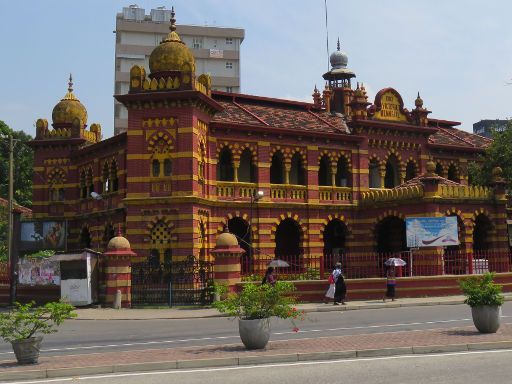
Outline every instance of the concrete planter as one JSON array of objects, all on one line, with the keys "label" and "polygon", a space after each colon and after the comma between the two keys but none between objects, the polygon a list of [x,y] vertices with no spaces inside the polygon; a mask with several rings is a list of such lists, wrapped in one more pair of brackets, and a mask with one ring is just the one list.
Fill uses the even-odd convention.
[{"label": "concrete planter", "polygon": [[37,364],[40,352],[40,348],[43,337],[39,336],[26,339],[12,341],[11,343],[18,363],[21,364]]},{"label": "concrete planter", "polygon": [[488,305],[484,305],[480,306],[472,307],[472,316],[475,327],[482,333],[496,333],[500,326],[501,316],[501,306],[495,305],[494,306]]},{"label": "concrete planter", "polygon": [[263,349],[267,344],[269,340],[270,336],[270,318],[265,318],[263,319],[259,319],[249,320],[239,319],[239,331],[240,337],[244,345],[248,349]]}]

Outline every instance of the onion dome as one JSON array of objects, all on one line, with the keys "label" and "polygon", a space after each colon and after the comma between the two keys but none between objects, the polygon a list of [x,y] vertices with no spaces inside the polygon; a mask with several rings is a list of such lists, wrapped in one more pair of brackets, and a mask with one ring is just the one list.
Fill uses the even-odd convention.
[{"label": "onion dome", "polygon": [[345,53],[340,51],[340,42],[338,37],[337,46],[337,51],[333,52],[330,56],[330,61],[332,69],[337,69],[346,68],[348,63],[348,57]]},{"label": "onion dome", "polygon": [[428,175],[435,175],[436,173],[436,164],[432,161],[428,161],[426,164],[426,170]]},{"label": "onion dome", "polygon": [[53,109],[52,114],[52,118],[53,124],[72,124],[75,119],[79,119],[84,125],[87,123],[87,111],[85,107],[78,99],[73,93],[73,88],[72,75],[70,74],[68,86],[68,91],[64,97]]},{"label": "onion dome", "polygon": [[191,51],[180,38],[176,31],[174,6],[171,11],[171,20],[170,31],[166,38],[153,50],[150,56],[149,61],[150,72],[153,74],[158,72],[177,71],[195,72],[195,60]]},{"label": "onion dome", "polygon": [[223,248],[238,247],[239,244],[237,239],[236,236],[231,233],[227,232],[225,232],[218,236],[216,243],[216,248]]}]

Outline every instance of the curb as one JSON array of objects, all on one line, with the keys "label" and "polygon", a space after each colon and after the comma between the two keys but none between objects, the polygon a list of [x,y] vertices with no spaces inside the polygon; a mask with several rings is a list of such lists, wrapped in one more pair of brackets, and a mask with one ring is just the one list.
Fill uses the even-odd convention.
[{"label": "curb", "polygon": [[250,365],[259,365],[273,363],[285,363],[311,361],[323,361],[330,360],[407,355],[419,355],[455,352],[512,349],[512,341],[500,341],[492,342],[422,346],[416,346],[376,349],[320,352],[305,353],[282,354],[259,356],[229,357],[208,359],[182,360],[112,365],[66,368],[57,368],[37,370],[5,372],[1,372],[2,382],[19,380],[72,377],[76,376],[115,373],[144,372],[214,367],[230,367]]}]

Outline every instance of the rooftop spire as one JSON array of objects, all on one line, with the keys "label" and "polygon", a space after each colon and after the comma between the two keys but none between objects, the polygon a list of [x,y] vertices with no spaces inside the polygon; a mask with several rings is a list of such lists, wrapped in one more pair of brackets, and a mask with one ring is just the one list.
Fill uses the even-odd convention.
[{"label": "rooftop spire", "polygon": [[171,32],[177,31],[176,30],[176,26],[175,24],[176,22],[174,8],[172,5],[171,14],[171,18],[170,20],[171,24],[169,28],[170,28]]},{"label": "rooftop spire", "polygon": [[337,43],[337,51],[340,51],[340,41],[338,36]]},{"label": "rooftop spire", "polygon": [[72,74],[70,73],[69,77],[68,88],[68,92],[71,93],[72,93],[73,89],[73,87]]}]

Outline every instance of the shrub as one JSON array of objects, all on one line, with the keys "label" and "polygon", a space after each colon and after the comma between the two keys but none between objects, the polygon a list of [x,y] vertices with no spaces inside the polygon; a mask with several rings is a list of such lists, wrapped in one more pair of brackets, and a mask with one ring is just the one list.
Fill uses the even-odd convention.
[{"label": "shrub", "polygon": [[502,286],[493,282],[495,274],[488,272],[480,276],[472,276],[459,280],[459,285],[463,294],[466,296],[465,303],[473,307],[485,305],[496,305],[501,306],[504,302],[504,297],[502,293]]},{"label": "shrub", "polygon": [[41,307],[34,307],[35,303],[31,302],[27,304],[16,303],[15,307],[8,312],[0,314],[0,336],[7,342],[11,342],[17,340],[27,339],[33,337],[38,333],[44,334],[48,334],[56,332],[58,327],[67,319],[76,317],[73,306],[69,304],[61,302],[51,302]]}]

